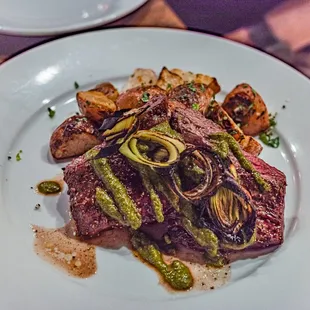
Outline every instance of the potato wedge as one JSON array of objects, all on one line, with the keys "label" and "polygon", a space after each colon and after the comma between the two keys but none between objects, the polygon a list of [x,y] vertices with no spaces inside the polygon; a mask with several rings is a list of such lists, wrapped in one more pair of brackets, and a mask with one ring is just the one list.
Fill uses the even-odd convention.
[{"label": "potato wedge", "polygon": [[215,101],[213,101],[211,105],[210,105],[206,114],[206,117],[210,119],[219,125],[235,138],[235,140],[239,143],[243,150],[247,151],[249,153],[257,156],[262,152],[262,147],[259,142],[254,139],[253,137],[245,135],[240,128],[228,114],[220,105],[220,104]]},{"label": "potato wedge", "polygon": [[103,121],[104,117],[115,112],[116,110],[116,105],[114,102],[101,92],[92,90],[90,91],[82,91],[77,93],[76,97],[80,111],[84,115],[93,121],[97,123],[101,123]]},{"label": "potato wedge", "polygon": [[106,82],[99,84],[93,89],[90,91],[96,91],[101,92],[108,98],[114,102],[116,101],[119,95],[119,93],[117,89],[110,83],[109,82]]},{"label": "potato wedge", "polygon": [[166,92],[157,86],[150,86],[148,87],[137,87],[130,89],[123,93],[121,93],[116,102],[117,109],[119,110],[136,108],[141,106],[146,102],[156,95],[166,94]]},{"label": "potato wedge", "polygon": [[236,86],[226,97],[222,106],[224,110],[228,113],[233,120],[240,125],[241,130],[247,135],[255,136],[269,128],[269,116],[267,108],[261,96],[248,84],[243,83]]},{"label": "potato wedge", "polygon": [[130,77],[127,82],[122,91],[126,91],[126,90],[140,86],[150,86],[155,85],[157,81],[157,77],[156,73],[153,70],[149,69],[145,69],[139,68],[134,71],[134,72]]},{"label": "potato wedge", "polygon": [[52,156],[56,159],[63,159],[67,158],[81,155],[96,145],[100,144],[102,142],[99,134],[97,130],[92,123],[84,116],[72,116],[64,121],[60,126],[56,128],[52,135],[50,139],[50,149]]},{"label": "potato wedge", "polygon": [[184,83],[191,83],[189,82],[201,83],[207,85],[207,87],[212,89],[215,96],[221,89],[220,86],[217,81],[216,78],[206,75],[200,74],[195,74],[189,71],[184,71],[180,69],[172,69],[171,72],[176,74],[180,76],[183,79]]},{"label": "potato wedge", "polygon": [[182,77],[177,74],[170,71],[165,67],[163,67],[161,71],[158,79],[156,85],[162,89],[168,91],[171,89],[183,84],[184,84]]}]

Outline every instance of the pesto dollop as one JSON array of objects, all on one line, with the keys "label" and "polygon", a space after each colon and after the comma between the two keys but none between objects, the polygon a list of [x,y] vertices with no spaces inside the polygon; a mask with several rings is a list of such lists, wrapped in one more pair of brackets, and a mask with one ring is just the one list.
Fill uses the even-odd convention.
[{"label": "pesto dollop", "polygon": [[163,276],[164,280],[175,290],[186,290],[190,289],[193,285],[194,281],[189,269],[180,260],[175,260],[169,265],[164,262],[162,255],[158,249],[146,239],[144,235],[140,234],[136,234],[131,240],[134,247],[140,256],[146,261],[157,269],[159,273]]},{"label": "pesto dollop", "polygon": [[112,218],[123,224],[124,222],[123,218],[113,200],[103,188],[97,187],[96,190],[96,201],[103,211],[105,213]]},{"label": "pesto dollop", "polygon": [[58,182],[54,181],[43,181],[37,185],[37,189],[39,193],[46,195],[51,195],[59,193],[62,191],[62,187],[61,186]]},{"label": "pesto dollop", "polygon": [[[101,158],[99,159],[91,160],[91,163],[99,177],[101,178],[105,186],[113,195],[114,200],[116,203],[120,211],[124,216],[131,227],[136,230],[140,227],[142,223],[142,219],[141,215],[137,209],[136,205],[133,200],[129,196],[126,188],[121,182],[115,175],[112,170],[108,162],[108,158]],[[87,156],[88,156],[92,153],[88,153]]]},{"label": "pesto dollop", "polygon": [[259,172],[256,171],[250,161],[246,159],[239,145],[233,137],[227,133],[218,133],[210,135],[211,139],[216,141],[214,148],[214,151],[220,155],[221,157],[226,158],[228,154],[227,150],[229,149],[237,159],[242,167],[247,171],[252,174],[257,184],[258,184],[265,190],[270,190],[270,186],[264,179]]}]

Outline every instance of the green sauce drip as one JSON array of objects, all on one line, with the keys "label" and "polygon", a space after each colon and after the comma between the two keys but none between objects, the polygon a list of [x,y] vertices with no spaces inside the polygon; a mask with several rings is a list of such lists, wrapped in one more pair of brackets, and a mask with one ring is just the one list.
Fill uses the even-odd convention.
[{"label": "green sauce drip", "polygon": [[214,257],[217,256],[218,252],[218,239],[216,235],[210,230],[206,228],[198,228],[194,226],[190,220],[184,217],[182,220],[182,224],[185,229],[190,233],[198,244],[203,247],[207,247],[208,248],[207,252],[210,257]]},{"label": "green sauce drip", "polygon": [[96,190],[96,201],[99,205],[103,211],[105,213],[112,218],[116,220],[122,224],[124,224],[124,221],[122,216],[115,204],[113,200],[104,189],[97,187]]},{"label": "green sauce drip", "polygon": [[148,175],[148,169],[140,164],[139,169],[143,184],[145,188],[148,192],[152,201],[152,203],[155,215],[157,222],[163,222],[164,220],[163,210],[163,206],[160,199],[155,190],[154,187],[150,181],[150,179]]},{"label": "green sauce drip", "polygon": [[54,181],[44,181],[39,184],[38,184],[37,188],[39,192],[45,195],[48,195],[60,193],[62,189],[60,184],[58,182]]},{"label": "green sauce drip", "polygon": [[[102,180],[107,189],[112,193],[115,201],[120,211],[125,217],[130,226],[134,229],[138,229],[141,226],[142,222],[141,214],[139,212],[133,200],[129,196],[126,188],[115,175],[112,170],[108,162],[107,158],[99,158],[101,159],[92,160],[91,163],[95,170],[98,175]],[[88,152],[86,156],[88,156]]]},{"label": "green sauce drip", "polygon": [[140,234],[133,237],[131,241],[134,247],[142,258],[157,269],[164,279],[173,289],[178,290],[186,290],[190,289],[193,285],[193,278],[187,266],[185,266],[182,262],[178,260],[174,260],[170,265],[166,264],[163,260],[162,255],[158,249],[153,245],[149,243],[143,235]]},{"label": "green sauce drip", "polygon": [[152,131],[156,131],[166,135],[172,138],[176,138],[182,141],[183,141],[183,139],[181,135],[176,131],[172,129],[168,121],[165,121],[155,126],[150,129]]},{"label": "green sauce drip", "polygon": [[218,153],[221,157],[225,158],[228,156],[228,152],[226,152],[227,147],[232,152],[239,162],[244,169],[252,174],[255,180],[263,189],[268,191],[270,190],[270,186],[264,179],[259,172],[256,171],[252,165],[249,160],[247,160],[242,151],[239,145],[233,137],[227,133],[217,133],[209,136],[216,141],[214,148],[214,151]]},{"label": "green sauce drip", "polygon": [[194,163],[191,157],[185,157],[180,163],[181,168],[184,175],[184,176],[189,178],[196,184],[200,184],[205,173],[199,166]]}]

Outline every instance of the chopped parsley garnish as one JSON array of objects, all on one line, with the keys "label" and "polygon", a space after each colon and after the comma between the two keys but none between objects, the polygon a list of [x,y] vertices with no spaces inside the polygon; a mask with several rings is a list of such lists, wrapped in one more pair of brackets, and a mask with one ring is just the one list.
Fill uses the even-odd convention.
[{"label": "chopped parsley garnish", "polygon": [[269,122],[270,126],[268,130],[264,132],[259,135],[259,139],[265,144],[269,146],[274,148],[278,148],[280,144],[280,140],[279,137],[273,137],[273,130],[277,123],[275,119],[277,115],[277,113],[273,114],[275,115],[269,114]]},{"label": "chopped parsley garnish", "polygon": [[198,111],[199,109],[199,104],[198,103],[194,103],[193,105],[192,103],[192,109]]},{"label": "chopped parsley garnish", "polygon": [[22,159],[21,156],[22,150],[20,150],[16,155],[16,161],[20,161]]},{"label": "chopped parsley garnish", "polygon": [[257,93],[252,87],[252,91],[254,95],[254,98],[257,94]]},{"label": "chopped parsley garnish", "polygon": [[8,160],[11,160],[13,158],[10,156],[8,156]]},{"label": "chopped parsley garnish", "polygon": [[259,135],[260,140],[265,144],[274,148],[278,148],[280,143],[279,138],[279,137],[272,138],[272,132],[264,132]]},{"label": "chopped parsley garnish", "polygon": [[269,119],[270,127],[274,127],[278,124],[277,123],[275,119],[277,115],[277,113],[273,114],[275,115],[269,114]]},{"label": "chopped parsley garnish", "polygon": [[75,89],[78,89],[79,87],[79,85],[75,80],[74,85]]},{"label": "chopped parsley garnish", "polygon": [[287,107],[284,105],[283,104],[282,109],[285,109]]},{"label": "chopped parsley garnish", "polygon": [[169,82],[167,85],[167,88],[165,89],[169,90],[173,87],[172,86]]},{"label": "chopped parsley garnish", "polygon": [[188,84],[188,87],[191,91],[196,92],[196,88],[194,87],[193,82],[192,82]]},{"label": "chopped parsley garnish", "polygon": [[146,92],[145,91],[142,95],[142,96],[141,100],[145,103],[149,101],[150,94]]},{"label": "chopped parsley garnish", "polygon": [[86,101],[86,105],[90,106],[88,105],[92,104],[87,100]]},{"label": "chopped parsley garnish", "polygon": [[249,86],[247,84],[243,84],[242,86],[243,88],[247,88]]},{"label": "chopped parsley garnish", "polygon": [[56,111],[53,109],[49,107],[47,108],[49,115],[49,117],[52,118],[55,116]]},{"label": "chopped parsley garnish", "polygon": [[202,92],[206,91],[205,90],[205,87],[202,83],[200,87]]}]

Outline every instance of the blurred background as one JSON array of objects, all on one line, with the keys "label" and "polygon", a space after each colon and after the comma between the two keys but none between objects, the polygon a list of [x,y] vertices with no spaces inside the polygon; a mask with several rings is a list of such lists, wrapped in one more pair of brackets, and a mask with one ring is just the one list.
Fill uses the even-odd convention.
[{"label": "blurred background", "polygon": [[[129,15],[113,23],[101,27],[98,29],[119,26],[148,26],[178,28],[195,30],[218,35],[256,47],[285,61],[310,77],[310,0],[183,0],[149,0],[146,4]],[[56,37],[38,37],[16,36],[0,34],[0,60],[4,60],[26,49],[55,38]]]}]

